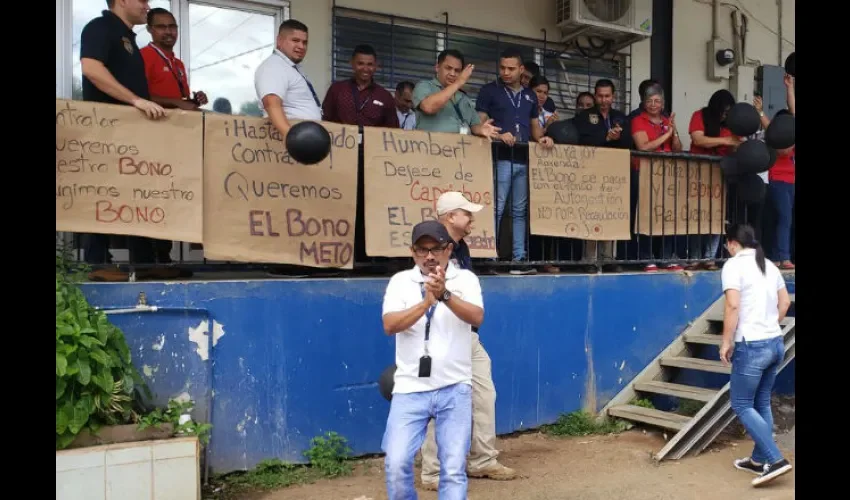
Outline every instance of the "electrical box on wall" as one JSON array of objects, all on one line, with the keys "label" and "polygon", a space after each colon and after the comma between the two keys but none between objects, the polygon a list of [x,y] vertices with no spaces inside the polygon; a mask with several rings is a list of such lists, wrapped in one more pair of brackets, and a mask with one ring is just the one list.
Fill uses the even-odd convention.
[{"label": "electrical box on wall", "polygon": [[716,81],[730,78],[730,69],[734,60],[735,55],[730,42],[717,38],[707,42],[707,75],[708,79]]},{"label": "electrical box on wall", "polygon": [[768,118],[772,119],[778,111],[787,108],[787,92],[784,82],[785,70],[783,66],[765,65],[758,68],[756,72],[756,89],[762,97],[763,103],[763,110]]},{"label": "electrical box on wall", "polygon": [[752,103],[756,87],[756,68],[752,66],[735,66],[730,77],[730,90],[733,94],[737,102],[743,102]]}]

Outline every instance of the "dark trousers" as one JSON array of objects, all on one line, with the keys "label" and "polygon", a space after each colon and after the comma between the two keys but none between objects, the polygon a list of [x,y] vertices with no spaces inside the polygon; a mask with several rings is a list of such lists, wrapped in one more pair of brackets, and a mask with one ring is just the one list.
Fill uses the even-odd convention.
[{"label": "dark trousers", "polygon": [[[168,241],[136,236],[127,236],[127,245],[130,255],[130,263],[146,264],[160,262],[170,262],[169,254],[173,241]],[[112,259],[109,250],[110,234],[84,234],[84,240],[85,262],[94,265],[111,263]]]},{"label": "dark trousers", "polygon": [[748,203],[739,199],[736,184],[729,184],[727,190],[727,220],[736,223],[745,223],[753,227],[757,240],[762,241],[764,216],[766,200],[768,196],[757,202]]},{"label": "dark trousers", "polygon": [[791,260],[791,243],[792,235],[791,231],[795,192],[795,184],[778,181],[771,181],[769,187],[776,214],[775,239],[770,256],[771,260],[782,262]]}]

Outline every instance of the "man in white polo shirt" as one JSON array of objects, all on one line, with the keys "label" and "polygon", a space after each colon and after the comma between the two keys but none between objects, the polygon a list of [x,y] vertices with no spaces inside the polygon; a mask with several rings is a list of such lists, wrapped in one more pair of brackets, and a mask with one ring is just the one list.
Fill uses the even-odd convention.
[{"label": "man in white polo shirt", "polygon": [[394,274],[386,289],[383,305],[383,326],[387,334],[396,336],[396,368],[392,400],[382,447],[386,454],[385,463],[386,482],[389,500],[416,499],[413,471],[414,456],[423,443],[430,418],[436,421],[436,439],[440,464],[439,496],[440,500],[464,500],[467,496],[466,456],[470,448],[472,417],[472,328],[480,326],[484,316],[483,301],[479,279],[470,271],[457,268],[450,260],[453,244],[445,227],[438,221],[428,220],[413,227],[411,252],[415,263],[413,268]]},{"label": "man in white polo shirt", "polygon": [[287,20],[281,24],[273,52],[255,71],[255,88],[264,113],[284,138],[291,127],[288,119],[313,120],[321,120],[322,116],[320,102],[313,87],[299,66],[306,56],[308,44],[308,27],[297,20]]}]

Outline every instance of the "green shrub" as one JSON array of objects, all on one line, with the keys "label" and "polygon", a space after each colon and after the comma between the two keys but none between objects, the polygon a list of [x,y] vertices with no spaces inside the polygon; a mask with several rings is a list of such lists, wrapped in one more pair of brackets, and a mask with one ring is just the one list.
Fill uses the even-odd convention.
[{"label": "green shrub", "polygon": [[119,425],[138,421],[137,389],[147,390],[139,374],[132,364],[130,351],[122,332],[110,322],[104,312],[94,309],[85,298],[78,286],[86,270],[74,263],[65,249],[59,248],[56,258],[56,450],[66,448],[84,428],[94,433],[101,425]]}]

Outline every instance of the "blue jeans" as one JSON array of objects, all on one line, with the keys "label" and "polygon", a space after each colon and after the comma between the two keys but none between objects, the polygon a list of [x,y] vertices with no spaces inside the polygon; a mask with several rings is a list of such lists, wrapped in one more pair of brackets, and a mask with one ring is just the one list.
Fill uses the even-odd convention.
[{"label": "blue jeans", "polygon": [[472,426],[472,385],[459,383],[433,391],[393,395],[385,433],[383,438],[382,449],[386,453],[385,464],[386,483],[389,500],[414,500],[418,498],[414,485],[413,464],[415,455],[423,444],[430,417],[435,419],[435,435],[440,466],[439,495],[440,500],[466,500],[467,494],[466,458],[470,449]]},{"label": "blue jeans", "polygon": [[512,248],[513,260],[517,261],[524,260],[526,255],[526,236],[528,201],[528,164],[516,163],[509,160],[496,160],[496,229],[498,241],[501,222],[509,193],[512,201],[511,207],[512,229],[513,229]]},{"label": "blue jeans", "polygon": [[771,406],[771,395],[778,369],[784,358],[784,343],[782,335],[771,339],[747,342],[746,340],[736,343],[732,359],[732,370],[730,388],[730,398],[731,406],[755,444],[751,457],[755,463],[775,463],[783,458],[781,453],[773,438],[773,420]]},{"label": "blue jeans", "polygon": [[719,248],[720,239],[720,235],[704,234],[691,234],[688,239],[690,258],[693,259],[715,259]]},{"label": "blue jeans", "polygon": [[795,193],[795,184],[778,181],[771,181],[769,185],[770,195],[775,207],[776,219],[775,244],[771,252],[771,259],[779,262],[791,260],[790,244],[791,240],[792,210],[793,210]]}]

